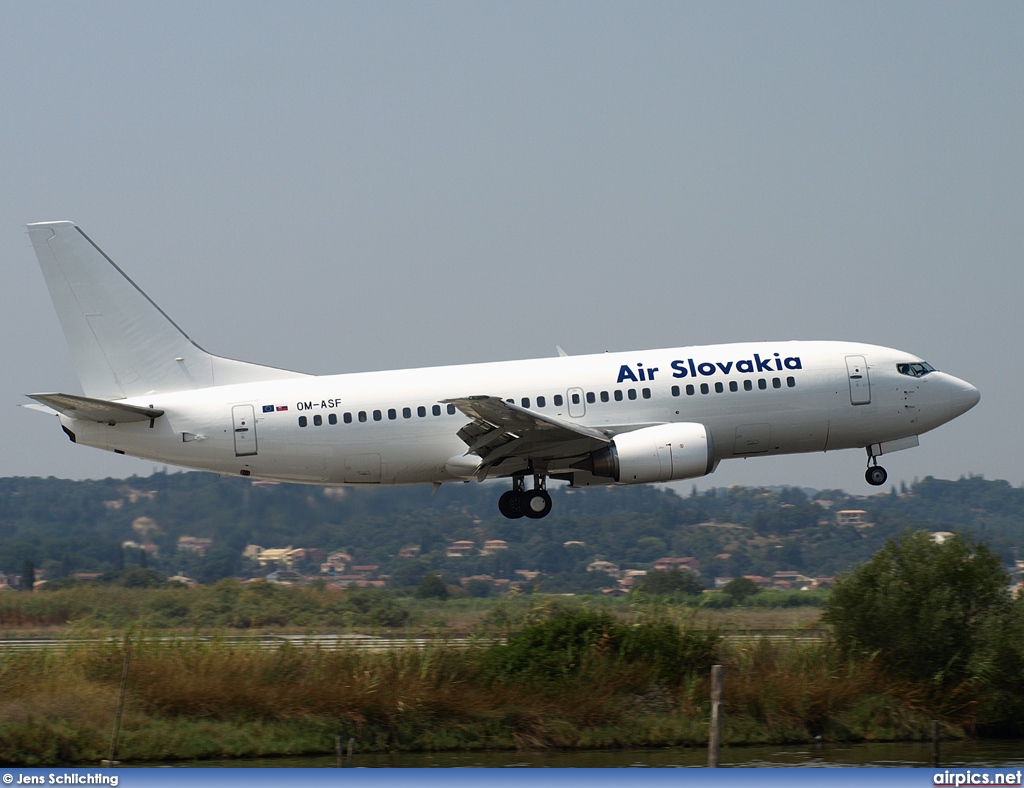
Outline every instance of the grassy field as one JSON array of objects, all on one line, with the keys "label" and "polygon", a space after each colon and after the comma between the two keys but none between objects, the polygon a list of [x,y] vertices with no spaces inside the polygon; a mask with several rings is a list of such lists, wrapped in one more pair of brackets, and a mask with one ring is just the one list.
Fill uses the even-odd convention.
[{"label": "grassy field", "polygon": [[118,758],[128,762],[331,753],[336,735],[355,738],[360,752],[487,749],[647,747],[706,744],[709,712],[708,666],[714,660],[726,666],[724,742],[728,744],[790,743],[811,741],[902,740],[926,738],[932,716],[944,719],[947,735],[962,736],[970,720],[929,703],[927,691],[880,676],[870,662],[840,659],[828,643],[769,640],[728,643],[683,618],[669,619],[665,611],[639,613],[629,625],[599,611],[531,609],[508,644],[486,642],[467,648],[444,645],[380,653],[283,647],[272,650],[232,647],[218,641],[124,635],[103,646],[72,645],[45,652],[0,651],[0,762],[34,765],[95,762],[107,756],[125,648],[130,642],[132,657]]},{"label": "grassy field", "polygon": [[133,627],[167,631],[388,632],[398,634],[437,634],[463,636],[479,633],[505,633],[533,617],[561,606],[579,606],[606,611],[627,621],[640,609],[660,606],[680,610],[695,610],[701,624],[727,630],[782,630],[812,626],[821,611],[822,596],[798,592],[764,592],[753,599],[771,604],[719,607],[702,602],[721,602],[721,595],[674,603],[632,595],[626,598],[591,596],[518,595],[501,598],[420,599],[387,591],[288,586],[261,583],[245,586],[225,580],[215,585],[197,588],[128,588],[110,584],[84,583],[76,587],[26,594],[12,592],[0,594],[0,635],[14,637],[31,632],[58,632],[67,627],[114,629]]}]

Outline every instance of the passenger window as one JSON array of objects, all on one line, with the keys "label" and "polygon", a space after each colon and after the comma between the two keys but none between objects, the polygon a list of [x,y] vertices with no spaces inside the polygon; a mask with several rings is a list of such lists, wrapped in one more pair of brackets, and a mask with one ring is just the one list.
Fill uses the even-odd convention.
[{"label": "passenger window", "polygon": [[579,394],[574,392],[571,396],[572,404],[573,404],[577,405],[581,403],[581,399]]},{"label": "passenger window", "polygon": [[343,415],[343,421],[347,424],[351,424],[353,420],[351,412],[345,412]]},{"label": "passenger window", "polygon": [[773,388],[777,388],[775,389],[781,388],[781,379],[777,378],[773,378],[772,382]]},{"label": "passenger window", "polygon": [[382,411],[378,410],[374,410],[373,413],[373,417],[374,421],[381,421],[383,417],[382,415]]},{"label": "passenger window", "polygon": [[394,409],[389,409],[388,412],[388,419],[393,420],[397,419],[397,411]]},{"label": "passenger window", "polygon": [[313,417],[313,422],[314,426],[322,426],[323,421],[322,420],[322,416],[318,414]]},{"label": "passenger window", "polygon": [[614,393],[614,400],[618,402],[623,400],[623,395],[621,390],[615,390]]},{"label": "passenger window", "polygon": [[510,404],[514,404],[514,399],[510,398],[508,398],[507,397],[506,402]]},{"label": "passenger window", "polygon": [[789,376],[786,380],[788,388],[789,387],[795,387],[796,383],[795,378],[791,376]]},{"label": "passenger window", "polygon": [[546,407],[546,399],[542,394],[536,398],[537,405],[540,409]]},{"label": "passenger window", "polygon": [[528,409],[530,408],[530,400],[528,397],[524,397],[523,399],[522,397],[521,403],[522,407]]},{"label": "passenger window", "polygon": [[743,381],[744,390],[747,391],[751,391],[753,387],[752,382],[748,379]]},{"label": "passenger window", "polygon": [[432,411],[431,411],[434,416],[440,416],[441,414],[441,410],[440,405],[436,404],[432,406]]},{"label": "passenger window", "polygon": [[610,397],[608,391],[600,391],[600,400],[605,403],[609,402]]},{"label": "passenger window", "polygon": [[331,425],[336,425],[338,422],[337,416],[334,412],[328,415],[328,423]]},{"label": "passenger window", "polygon": [[630,389],[627,391],[627,395],[630,400],[635,400],[637,397],[637,393],[635,389]]},{"label": "passenger window", "polygon": [[671,387],[671,392],[672,396],[676,397],[680,396],[680,387],[676,385],[675,385]]},{"label": "passenger window", "polygon": [[716,382],[715,385],[715,389],[716,393],[723,393],[724,389],[723,383],[721,382]]},{"label": "passenger window", "polygon": [[708,394],[710,390],[708,385],[707,383],[704,383],[700,384],[700,390],[702,394]]},{"label": "passenger window", "polygon": [[307,426],[308,422],[306,416],[300,416],[298,419],[298,423],[299,427],[303,428]]},{"label": "passenger window", "polygon": [[648,388],[643,388],[641,394],[642,392],[642,397],[645,399],[650,399],[652,395],[651,394],[651,390]]},{"label": "passenger window", "polygon": [[408,419],[412,417],[412,410],[408,407],[404,407],[402,411],[403,418]]},{"label": "passenger window", "polygon": [[360,411],[358,414],[358,421],[361,422],[366,422],[367,420],[367,413],[364,411]]},{"label": "passenger window", "polygon": [[586,392],[586,399],[587,403],[592,404],[596,403],[596,395],[592,392]]},{"label": "passenger window", "polygon": [[767,383],[765,379],[758,379],[758,388],[761,390],[766,390],[767,386]]},{"label": "passenger window", "polygon": [[452,404],[448,404],[447,407],[447,413],[450,415],[455,415],[456,413],[456,407]]},{"label": "passenger window", "polygon": [[423,406],[418,406],[417,411],[417,415],[420,417],[425,417],[426,415],[426,408]]},{"label": "passenger window", "polygon": [[737,392],[738,390],[738,386],[737,382],[734,380],[729,382],[729,388],[731,392]]},{"label": "passenger window", "polygon": [[559,394],[555,394],[553,400],[554,406],[559,407],[563,406],[563,397]]},{"label": "passenger window", "polygon": [[689,396],[693,396],[695,393],[695,389],[693,385],[689,383],[686,387],[686,394]]}]

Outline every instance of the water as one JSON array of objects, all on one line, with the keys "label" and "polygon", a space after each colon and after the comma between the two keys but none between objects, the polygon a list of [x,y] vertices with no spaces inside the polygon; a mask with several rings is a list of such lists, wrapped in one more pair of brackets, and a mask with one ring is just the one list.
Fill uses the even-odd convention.
[{"label": "water", "polygon": [[[550,767],[622,768],[627,767],[701,767],[707,764],[707,750],[703,748],[673,748],[636,750],[479,752],[359,754],[357,748],[354,758],[354,766],[363,768]],[[931,767],[931,743],[878,743],[737,747],[723,747],[719,761],[723,767]],[[1024,766],[1024,740],[943,742],[941,746],[941,765],[946,768],[975,767],[1003,768]],[[337,766],[334,755],[288,758],[214,760],[170,763],[166,765],[184,767],[299,767],[324,768]]]}]

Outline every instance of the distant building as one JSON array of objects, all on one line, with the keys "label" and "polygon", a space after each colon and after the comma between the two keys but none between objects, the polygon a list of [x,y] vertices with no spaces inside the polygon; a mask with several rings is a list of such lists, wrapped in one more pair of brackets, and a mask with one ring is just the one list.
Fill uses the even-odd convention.
[{"label": "distant building", "polygon": [[287,585],[297,584],[301,581],[301,577],[298,572],[286,569],[281,569],[270,573],[265,578],[266,582]]},{"label": "distant building", "polygon": [[285,548],[271,548],[262,550],[254,556],[255,560],[263,567],[273,564],[278,564],[290,568],[306,558],[306,550],[302,548],[295,548],[289,546]]},{"label": "distant building", "polygon": [[586,542],[576,540],[571,540],[563,542],[563,547],[572,547],[577,546],[584,547]]},{"label": "distant building", "polygon": [[14,590],[16,583],[16,577],[10,576],[0,573],[0,591],[9,590]]},{"label": "distant building", "polygon": [[951,532],[941,531],[936,532],[932,532],[931,536],[933,541],[937,544],[942,544],[946,541],[953,538],[955,534]]},{"label": "distant building", "polygon": [[676,558],[666,557],[657,560],[653,565],[653,569],[657,571],[669,571],[675,569],[692,572],[699,575],[700,561],[693,557]]},{"label": "distant building", "polygon": [[141,550],[155,557],[159,557],[159,548],[154,544],[140,544],[132,540],[127,540],[122,543],[121,548]]},{"label": "distant building", "polygon": [[421,547],[417,545],[418,546],[410,546],[401,548],[398,555],[399,558],[410,559],[419,555],[421,551]]},{"label": "distant building", "polygon": [[250,544],[245,547],[242,554],[244,558],[255,559],[258,555],[263,552],[264,548],[260,545]]},{"label": "distant building", "polygon": [[204,557],[212,546],[213,540],[208,538],[202,538],[190,536],[181,536],[177,542],[177,548],[178,552],[190,552]]},{"label": "distant building", "polygon": [[863,510],[841,510],[836,512],[836,521],[838,525],[844,525],[855,526],[867,524],[867,519],[868,513]]},{"label": "distant building", "polygon": [[587,572],[600,572],[617,577],[619,574],[619,569],[618,565],[602,560],[596,560],[587,565]]},{"label": "distant building", "polygon": [[529,581],[533,580],[540,575],[540,571],[519,569],[520,570],[515,570],[515,574],[521,576],[524,580]]},{"label": "distant building", "polygon": [[483,550],[481,551],[481,555],[491,555],[498,551],[507,550],[508,546],[507,542],[503,540],[487,540],[484,544]]},{"label": "distant building", "polygon": [[194,587],[200,585],[198,582],[191,578],[181,575],[176,575],[167,578],[168,583],[179,583],[188,587]]},{"label": "distant building", "polygon": [[462,557],[473,554],[476,550],[475,542],[467,540],[459,540],[447,546],[446,551],[447,557]]}]

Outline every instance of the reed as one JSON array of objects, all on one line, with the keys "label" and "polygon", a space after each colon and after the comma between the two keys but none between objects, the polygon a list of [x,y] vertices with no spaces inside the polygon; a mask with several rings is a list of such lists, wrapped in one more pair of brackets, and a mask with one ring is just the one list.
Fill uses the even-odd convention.
[{"label": "reed", "polygon": [[[663,620],[641,637],[634,634],[642,628],[597,614],[551,626],[540,620],[527,648],[484,642],[466,649],[439,644],[378,653],[283,646],[271,651],[188,637],[166,640],[132,632],[99,647],[69,644],[66,648],[47,652],[0,652],[0,762],[34,765],[99,761],[108,745],[124,648],[130,642],[133,655],[119,754],[130,761],[332,753],[335,735],[355,736],[361,751],[560,747],[573,748],[702,745],[706,742],[708,713],[707,660],[713,656],[726,665],[724,741],[729,744],[858,739],[888,740],[925,737],[930,712],[908,686],[891,684],[870,662],[840,658],[828,643],[761,641],[732,647],[714,644],[708,633],[675,628]],[[674,662],[648,658],[658,649]],[[959,732],[953,719],[947,732]]]}]

